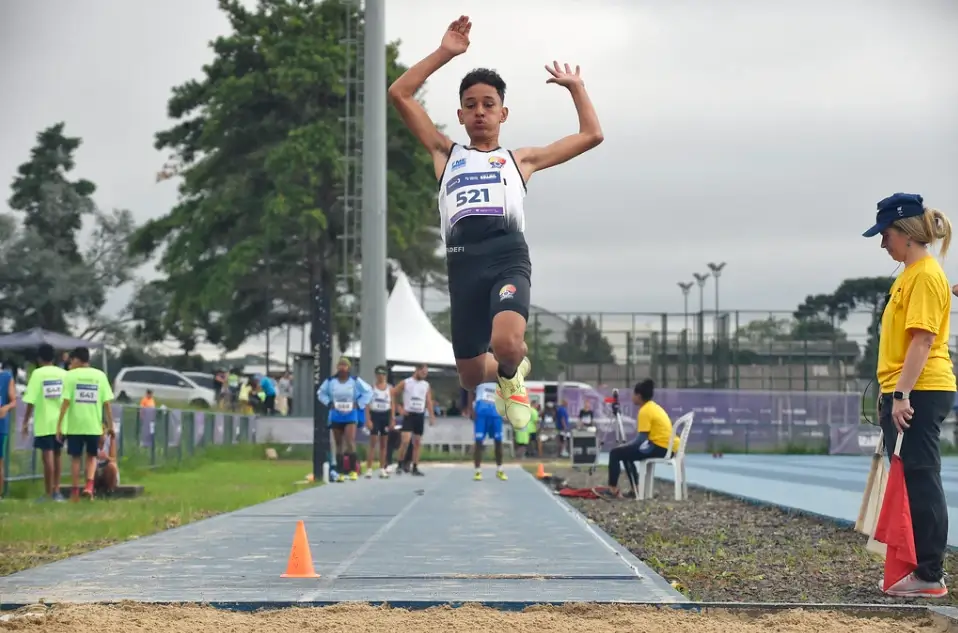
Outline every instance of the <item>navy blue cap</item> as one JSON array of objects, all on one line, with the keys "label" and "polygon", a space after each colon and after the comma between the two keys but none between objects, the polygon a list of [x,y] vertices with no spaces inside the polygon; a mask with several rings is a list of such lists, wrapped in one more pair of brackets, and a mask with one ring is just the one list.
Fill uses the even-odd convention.
[{"label": "navy blue cap", "polygon": [[872,237],[882,232],[898,220],[921,215],[924,211],[923,200],[922,196],[918,194],[909,194],[900,192],[877,202],[876,224],[863,233],[863,237]]}]

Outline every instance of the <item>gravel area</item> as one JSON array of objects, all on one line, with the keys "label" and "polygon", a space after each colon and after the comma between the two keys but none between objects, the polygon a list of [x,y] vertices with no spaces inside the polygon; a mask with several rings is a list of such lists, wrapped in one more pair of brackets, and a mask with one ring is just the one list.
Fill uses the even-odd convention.
[{"label": "gravel area", "polygon": [[[954,591],[948,598],[932,601],[906,600],[884,596],[876,585],[882,577],[883,561],[864,549],[866,538],[854,530],[823,520],[754,505],[711,492],[689,489],[689,501],[674,502],[672,483],[657,481],[653,501],[567,499],[571,504],[694,601],[853,603],[929,603],[958,606]],[[550,473],[556,479],[565,479],[570,487],[588,487],[606,484],[604,470],[590,478],[585,472],[553,467]],[[951,552],[946,561],[946,570],[955,569],[958,558]]]}]

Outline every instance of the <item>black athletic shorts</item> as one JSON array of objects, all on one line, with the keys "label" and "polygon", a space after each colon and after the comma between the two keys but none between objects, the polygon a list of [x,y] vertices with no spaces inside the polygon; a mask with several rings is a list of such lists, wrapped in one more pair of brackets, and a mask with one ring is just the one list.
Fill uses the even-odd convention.
[{"label": "black athletic shorts", "polygon": [[413,413],[407,412],[403,419],[403,423],[402,432],[407,433],[411,433],[418,436],[422,436],[424,432],[425,420],[425,415],[422,413]]},{"label": "black athletic shorts", "polygon": [[478,243],[447,247],[447,266],[450,301],[452,342],[455,358],[460,359],[474,358],[488,352],[493,319],[498,312],[513,311],[528,319],[531,284],[531,265],[528,248],[523,233],[516,232],[502,235]]},{"label": "black athletic shorts", "polygon": [[386,436],[388,433],[390,418],[390,413],[387,411],[371,411],[370,416],[373,427],[371,431],[371,436]]}]

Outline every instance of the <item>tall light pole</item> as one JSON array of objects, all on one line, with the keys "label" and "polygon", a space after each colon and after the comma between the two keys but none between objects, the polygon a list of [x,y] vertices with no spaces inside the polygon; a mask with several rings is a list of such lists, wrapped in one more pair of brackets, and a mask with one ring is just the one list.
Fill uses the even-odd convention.
[{"label": "tall light pole", "polygon": [[704,274],[694,273],[693,276],[699,287],[700,293],[700,299],[699,312],[704,314],[704,290],[709,274],[707,273]]},{"label": "tall light pole", "polygon": [[705,362],[704,351],[704,290],[709,274],[704,274],[694,273],[693,276],[699,287],[700,300],[699,307],[697,340],[698,354],[698,383],[700,387],[704,384],[704,366]]},{"label": "tall light pole", "polygon": [[727,262],[722,262],[717,264],[711,262],[707,264],[715,281],[715,322],[716,336],[718,331],[719,317],[719,280],[721,271],[725,266]]},{"label": "tall light pole", "polygon": [[684,301],[684,330],[688,332],[688,315],[689,317],[688,304],[690,291],[694,284],[694,282],[677,282],[682,292]]},{"label": "tall light pole", "polygon": [[386,317],[385,313],[387,298],[386,261],[387,247],[386,231],[387,171],[386,123],[387,116],[386,95],[386,65],[385,0],[365,0],[364,54],[363,187],[361,230],[362,283],[361,308],[361,348],[360,373],[368,381],[373,381],[375,366],[386,363]]}]

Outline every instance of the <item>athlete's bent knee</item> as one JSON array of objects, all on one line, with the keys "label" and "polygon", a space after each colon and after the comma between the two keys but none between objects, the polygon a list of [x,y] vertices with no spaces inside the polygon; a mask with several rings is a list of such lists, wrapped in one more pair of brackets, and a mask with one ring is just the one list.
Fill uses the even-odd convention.
[{"label": "athlete's bent knee", "polygon": [[520,330],[493,331],[491,344],[495,358],[501,362],[507,362],[513,364],[518,364],[525,355],[526,351],[524,340],[524,333]]},{"label": "athlete's bent knee", "polygon": [[457,368],[461,387],[469,391],[473,390],[485,380],[485,355],[466,361],[458,361]]}]

